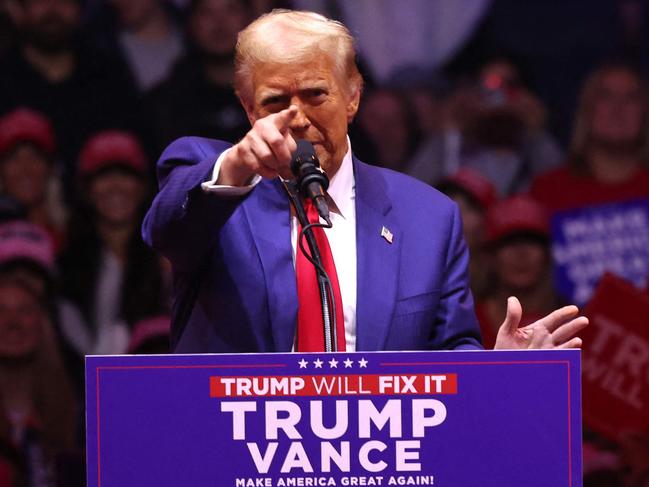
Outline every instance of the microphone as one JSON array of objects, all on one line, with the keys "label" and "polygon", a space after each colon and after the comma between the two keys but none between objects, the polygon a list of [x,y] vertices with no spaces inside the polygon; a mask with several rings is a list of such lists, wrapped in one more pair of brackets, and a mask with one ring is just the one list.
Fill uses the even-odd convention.
[{"label": "microphone", "polygon": [[304,139],[296,139],[297,148],[291,160],[291,170],[297,179],[297,184],[299,192],[302,196],[311,199],[320,216],[331,226],[328,207],[325,196],[325,191],[329,185],[329,180],[325,172],[321,169],[320,164],[312,144]]}]

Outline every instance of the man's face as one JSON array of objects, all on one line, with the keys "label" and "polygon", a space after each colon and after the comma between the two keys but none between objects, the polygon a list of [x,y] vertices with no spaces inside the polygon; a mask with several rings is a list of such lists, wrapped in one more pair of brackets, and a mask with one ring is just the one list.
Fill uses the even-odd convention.
[{"label": "man's face", "polygon": [[28,42],[41,50],[49,52],[57,52],[68,47],[80,22],[81,10],[78,0],[27,0],[24,5],[23,20],[24,33]]},{"label": "man's face", "polygon": [[272,113],[276,113],[293,105],[298,108],[298,112],[289,127],[293,138],[309,140],[313,145],[323,168],[331,178],[338,169],[347,150],[347,128],[357,111],[360,94],[357,88],[352,94],[344,80],[338,78],[332,61],[328,56],[322,55],[306,62],[291,64],[268,63],[258,66],[253,73],[253,99],[245,108],[251,123]]}]

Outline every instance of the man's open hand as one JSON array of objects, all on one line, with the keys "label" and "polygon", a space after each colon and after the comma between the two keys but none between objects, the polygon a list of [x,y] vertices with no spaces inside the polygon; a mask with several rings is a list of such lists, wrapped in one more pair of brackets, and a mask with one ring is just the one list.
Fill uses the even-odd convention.
[{"label": "man's open hand", "polygon": [[509,297],[507,304],[507,312],[506,317],[497,334],[495,349],[540,349],[563,348],[581,348],[582,340],[576,334],[588,325],[588,319],[583,316],[578,316],[579,311],[576,306],[566,306],[556,310],[543,318],[529,325],[519,328],[522,315],[522,308],[517,298]]}]

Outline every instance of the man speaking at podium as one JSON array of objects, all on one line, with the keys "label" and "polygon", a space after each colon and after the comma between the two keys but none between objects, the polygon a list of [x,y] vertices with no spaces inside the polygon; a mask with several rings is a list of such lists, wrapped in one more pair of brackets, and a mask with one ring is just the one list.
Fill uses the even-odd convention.
[{"label": "man speaking at podium", "polygon": [[[177,353],[323,351],[322,317],[315,274],[298,246],[299,224],[288,197],[286,180],[293,179],[290,166],[298,138],[310,142],[330,182],[327,197],[332,225],[317,237],[332,285],[337,318],[338,350],[395,350],[480,349],[481,344],[468,281],[468,252],[462,236],[460,216],[455,204],[432,188],[402,174],[364,164],[354,158],[346,131],[358,110],[363,82],[356,66],[353,38],[342,24],[309,12],[275,11],[256,20],[239,34],[236,50],[235,88],[253,128],[236,144],[188,136],[173,143],[164,151],[158,164],[160,190],[144,220],[144,240],[170,259],[174,268],[175,298],[171,345]],[[562,308],[530,326],[518,328],[522,309],[516,298],[509,298],[507,315],[498,335],[497,348],[580,347],[581,341],[573,336],[588,323],[573,306]]]}]

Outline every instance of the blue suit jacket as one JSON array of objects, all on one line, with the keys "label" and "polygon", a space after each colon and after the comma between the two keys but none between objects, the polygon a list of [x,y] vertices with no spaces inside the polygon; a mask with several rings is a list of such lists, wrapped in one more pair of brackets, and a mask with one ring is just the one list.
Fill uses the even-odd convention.
[{"label": "blue suit jacket", "polygon": [[[144,220],[143,235],[145,241],[163,253],[173,263],[176,300],[173,326],[177,327],[183,295],[198,285],[198,293],[186,326],[173,345],[174,351],[181,353],[291,351],[295,334],[298,303],[290,237],[290,212],[288,198],[279,180],[263,180],[245,197],[227,199],[203,192],[201,183],[210,179],[215,160],[230,144],[208,139],[191,137],[173,142],[162,155],[158,165],[160,190]],[[403,350],[481,348],[478,327],[468,282],[468,252],[462,236],[461,222],[457,206],[441,193],[407,176],[354,160],[357,230],[357,350]],[[391,244],[380,236],[384,226],[395,235]]]}]

